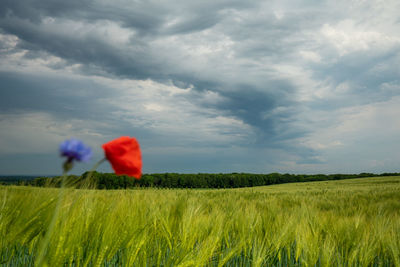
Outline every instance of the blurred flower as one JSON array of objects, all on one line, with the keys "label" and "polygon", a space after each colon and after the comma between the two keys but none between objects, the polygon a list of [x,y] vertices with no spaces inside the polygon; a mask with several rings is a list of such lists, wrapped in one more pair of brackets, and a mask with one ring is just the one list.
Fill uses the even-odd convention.
[{"label": "blurred flower", "polygon": [[127,136],[123,136],[102,145],[105,152],[105,156],[111,164],[113,169],[117,175],[126,175],[134,177],[140,179],[141,175],[142,163],[141,153],[140,149],[139,144],[136,139]]},{"label": "blurred flower", "polygon": [[91,148],[87,146],[81,141],[77,139],[71,138],[70,140],[66,140],[60,144],[60,150],[61,156],[63,156],[67,157],[67,161],[72,162],[73,160],[86,162],[90,160],[92,156],[92,152]]}]

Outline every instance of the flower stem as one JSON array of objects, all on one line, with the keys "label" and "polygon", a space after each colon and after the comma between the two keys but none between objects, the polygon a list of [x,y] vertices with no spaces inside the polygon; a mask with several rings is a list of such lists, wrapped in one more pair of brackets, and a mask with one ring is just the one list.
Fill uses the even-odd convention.
[{"label": "flower stem", "polygon": [[[68,170],[73,166],[68,166],[68,160],[64,165],[64,171],[61,180],[61,185],[55,209],[51,220],[47,230],[44,238],[41,243],[37,259],[35,261],[35,266],[44,266],[44,260],[46,249],[50,241],[51,236],[54,230],[60,212],[60,208],[64,198],[67,175]],[[95,164],[86,177],[86,181],[90,181],[92,175],[99,165],[105,161],[106,161],[106,158],[103,158]]]},{"label": "flower stem", "polygon": [[35,262],[36,267],[37,266],[43,266],[43,262],[46,249],[47,245],[48,245],[58,217],[60,211],[60,207],[64,197],[65,191],[65,186],[67,175],[67,171],[64,171],[62,176],[61,185],[55,209],[53,215],[48,228],[45,234],[45,236],[41,243],[38,256]]},{"label": "flower stem", "polygon": [[89,172],[85,179],[86,181],[85,187],[90,188],[92,185],[92,188],[96,189],[94,188],[96,188],[96,184],[91,181],[92,176],[94,172],[98,167],[101,164],[105,161],[106,161],[106,158],[102,158],[104,159],[99,160],[92,168]]},{"label": "flower stem", "polygon": [[106,161],[106,158],[102,158],[104,159],[99,160],[93,167],[90,171],[90,173],[93,173],[97,168],[97,167],[105,161]]}]

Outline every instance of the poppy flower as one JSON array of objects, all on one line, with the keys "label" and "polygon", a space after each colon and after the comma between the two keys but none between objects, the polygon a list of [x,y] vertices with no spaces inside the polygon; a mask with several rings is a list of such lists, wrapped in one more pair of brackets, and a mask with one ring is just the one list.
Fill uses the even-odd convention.
[{"label": "poppy flower", "polygon": [[142,165],[142,161],[140,147],[138,142],[134,137],[123,136],[102,145],[102,147],[105,153],[105,156],[111,164],[113,169],[117,175],[126,175],[134,177],[139,180],[141,176]]}]

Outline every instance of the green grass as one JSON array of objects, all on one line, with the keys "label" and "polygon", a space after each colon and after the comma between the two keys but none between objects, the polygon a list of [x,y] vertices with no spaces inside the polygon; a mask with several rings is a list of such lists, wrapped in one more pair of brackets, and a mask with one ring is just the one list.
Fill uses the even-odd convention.
[{"label": "green grass", "polygon": [[[50,266],[265,266],[400,266],[400,177],[373,178],[275,185],[263,187],[218,190],[152,189],[103,191],[66,189],[57,220],[48,244],[44,244],[44,264]],[[0,190],[0,264],[7,266],[33,266],[38,254],[56,206],[59,189],[7,186],[2,186]]]}]

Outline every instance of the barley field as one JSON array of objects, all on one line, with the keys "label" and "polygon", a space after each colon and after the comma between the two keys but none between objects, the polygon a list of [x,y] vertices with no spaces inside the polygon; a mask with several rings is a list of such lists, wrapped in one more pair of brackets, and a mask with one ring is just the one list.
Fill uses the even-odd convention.
[{"label": "barley field", "polygon": [[[381,177],[346,180],[288,184],[252,188],[208,190],[182,189],[144,189],[104,191],[100,190],[86,190],[6,186],[0,187],[0,266],[230,266],[400,266],[400,177]],[[59,210],[56,219],[52,220],[60,195]],[[53,220],[54,224],[51,231],[46,234]]]}]

